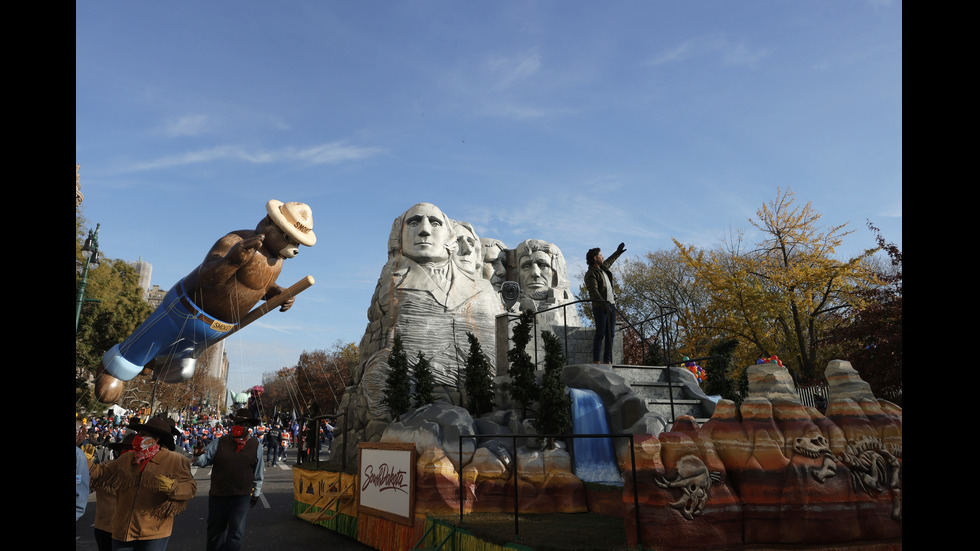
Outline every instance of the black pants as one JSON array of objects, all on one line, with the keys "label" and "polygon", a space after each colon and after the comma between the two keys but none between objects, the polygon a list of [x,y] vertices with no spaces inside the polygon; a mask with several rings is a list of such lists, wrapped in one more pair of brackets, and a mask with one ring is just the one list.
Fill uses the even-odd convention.
[{"label": "black pants", "polygon": [[614,306],[610,305],[605,306],[592,309],[595,322],[595,332],[593,346],[593,361],[596,362],[600,361],[600,352],[602,352],[601,362],[606,363],[612,363],[612,353],[614,334],[616,323],[616,311]]}]

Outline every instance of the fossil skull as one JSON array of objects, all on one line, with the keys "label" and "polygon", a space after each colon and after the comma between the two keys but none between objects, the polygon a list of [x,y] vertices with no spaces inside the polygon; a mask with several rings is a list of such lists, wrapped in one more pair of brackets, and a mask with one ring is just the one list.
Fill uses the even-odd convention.
[{"label": "fossil skull", "polygon": [[803,437],[796,438],[793,446],[794,452],[810,458],[818,459],[823,458],[821,468],[812,470],[811,473],[815,480],[822,483],[828,478],[835,476],[837,468],[834,455],[830,448],[827,440],[822,434],[818,433],[815,435],[811,435]]},{"label": "fossil skull", "polygon": [[702,513],[707,501],[708,491],[713,481],[719,481],[722,473],[710,472],[701,459],[692,455],[688,455],[681,458],[677,464],[677,475],[672,481],[658,476],[655,480],[660,487],[670,489],[681,489],[682,497],[669,504],[679,510],[684,517],[689,520]]}]

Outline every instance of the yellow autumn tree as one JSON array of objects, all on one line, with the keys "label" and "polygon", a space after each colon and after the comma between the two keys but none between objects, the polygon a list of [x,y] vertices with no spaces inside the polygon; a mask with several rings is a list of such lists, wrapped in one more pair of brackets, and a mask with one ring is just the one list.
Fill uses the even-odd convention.
[{"label": "yellow autumn tree", "polygon": [[683,262],[693,269],[710,296],[710,322],[719,339],[734,337],[751,345],[751,350],[741,350],[740,361],[776,355],[805,382],[817,381],[820,375],[817,368],[831,358],[821,357],[823,340],[832,320],[861,301],[858,291],[876,283],[874,272],[868,269],[866,261],[877,249],[869,249],[853,258],[842,260],[837,258],[836,251],[850,232],[845,224],[823,228],[820,223],[821,216],[809,202],[802,206],[795,205],[795,195],[789,190],[778,192],[775,200],[763,206],[749,222],[762,236],[756,244],[745,244],[743,233],[736,234],[722,249],[706,250],[684,245],[674,239]]}]

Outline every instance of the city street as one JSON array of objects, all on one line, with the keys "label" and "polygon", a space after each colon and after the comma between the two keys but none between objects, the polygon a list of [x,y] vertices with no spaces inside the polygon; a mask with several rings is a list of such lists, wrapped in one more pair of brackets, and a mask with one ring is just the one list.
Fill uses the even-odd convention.
[{"label": "city street", "polygon": [[[341,534],[302,520],[293,515],[292,468],[294,461],[292,457],[285,463],[281,462],[275,467],[266,466],[262,497],[250,512],[247,521],[244,549],[257,550],[329,549],[333,551],[365,551],[373,549]],[[173,533],[167,546],[168,551],[202,551],[205,547],[208,495],[210,484],[211,467],[202,468],[192,467],[192,473],[198,484],[197,494],[190,502],[187,509],[176,518]],[[94,491],[90,496],[86,512],[76,523],[76,551],[98,551],[94,538],[93,520],[97,504]],[[291,449],[290,456],[296,452]]]}]

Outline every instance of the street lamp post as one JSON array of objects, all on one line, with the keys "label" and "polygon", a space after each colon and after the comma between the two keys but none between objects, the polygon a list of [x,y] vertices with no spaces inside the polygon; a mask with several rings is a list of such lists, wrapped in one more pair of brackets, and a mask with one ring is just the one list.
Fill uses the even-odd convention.
[{"label": "street lamp post", "polygon": [[[94,268],[98,268],[100,253],[98,249],[98,240],[99,224],[97,224],[96,230],[89,230],[89,234],[82,247],[82,254],[85,259],[85,264],[83,268],[81,283],[77,294],[76,309],[76,336],[78,329],[82,304],[85,300],[84,295],[87,282],[87,277],[90,266]],[[87,300],[98,301],[97,299],[89,299]]]}]

